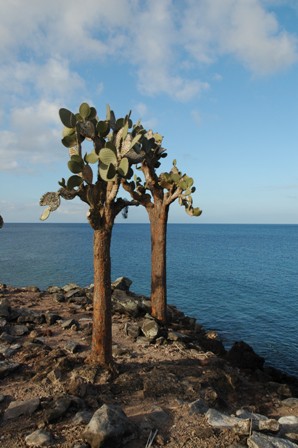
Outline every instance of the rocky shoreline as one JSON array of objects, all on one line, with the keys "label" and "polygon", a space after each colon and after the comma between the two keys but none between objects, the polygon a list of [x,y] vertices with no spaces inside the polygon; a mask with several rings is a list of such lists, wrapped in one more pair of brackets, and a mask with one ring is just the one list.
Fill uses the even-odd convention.
[{"label": "rocky shoreline", "polygon": [[298,379],[264,365],[264,359],[256,354],[251,347],[240,340],[227,352],[215,331],[206,331],[196,321],[173,306],[168,307],[169,323],[165,328],[150,316],[150,301],[129,291],[130,281],[124,277],[113,283],[113,354],[117,368],[115,375],[86,364],[92,329],[92,286],[85,288],[72,284],[61,287],[53,286],[42,292],[35,286],[20,288],[0,284],[0,447],[5,448],[39,447],[84,448],[112,447],[145,448],[165,446],[172,448],[216,447],[291,448],[298,447]]}]

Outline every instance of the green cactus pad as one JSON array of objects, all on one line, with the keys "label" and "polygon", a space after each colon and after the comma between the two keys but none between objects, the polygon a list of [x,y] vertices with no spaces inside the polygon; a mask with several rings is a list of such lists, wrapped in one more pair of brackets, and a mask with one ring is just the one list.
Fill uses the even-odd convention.
[{"label": "green cactus pad", "polygon": [[80,105],[79,112],[83,119],[87,119],[89,117],[90,111],[91,113],[90,107],[87,103],[83,103]]},{"label": "green cactus pad", "polygon": [[78,155],[73,155],[68,163],[68,167],[71,172],[76,174],[82,172],[82,170],[84,166],[84,162],[82,158]]},{"label": "green cactus pad", "polygon": [[108,148],[104,147],[106,148],[102,148],[99,153],[99,158],[102,163],[108,166],[109,165],[111,164],[116,165],[117,163],[117,158],[115,153],[112,149]]},{"label": "green cactus pad", "polygon": [[101,137],[105,137],[109,134],[110,130],[110,126],[108,121],[99,121],[96,127],[97,131]]},{"label": "green cactus pad", "polygon": [[90,166],[89,165],[85,165],[83,168],[82,172],[82,176],[85,181],[89,184],[92,184],[93,178],[93,172]]},{"label": "green cactus pad", "polygon": [[74,114],[70,111],[64,108],[62,108],[59,110],[59,114],[62,124],[63,122],[63,125],[69,128],[71,128],[75,127],[77,120]]},{"label": "green cactus pad", "polygon": [[85,159],[86,162],[90,164],[93,164],[98,162],[99,158],[97,154],[96,155],[95,151],[90,152],[92,153],[86,154]]},{"label": "green cactus pad", "polygon": [[184,192],[188,187],[187,186],[187,182],[183,180],[181,180],[178,185],[180,189],[181,188]]},{"label": "green cactus pad", "polygon": [[76,133],[73,133],[73,134],[65,136],[61,141],[64,146],[68,148],[75,146],[77,143],[77,138]]},{"label": "green cactus pad", "polygon": [[126,177],[129,169],[129,162],[127,158],[125,157],[124,156],[121,160],[119,165],[117,171],[122,177]]},{"label": "green cactus pad", "polygon": [[41,216],[40,215],[40,220],[42,221],[46,220],[49,216],[51,211],[50,212],[50,208],[46,208],[43,212]]},{"label": "green cactus pad", "polygon": [[202,210],[197,207],[198,208],[193,208],[193,216],[200,216],[202,214]]},{"label": "green cactus pad", "polygon": [[107,182],[112,181],[117,177],[116,168],[113,164],[109,164],[108,166],[104,164],[101,164],[99,168],[99,172],[100,176],[103,180]]},{"label": "green cactus pad", "polygon": [[69,128],[65,126],[64,125],[62,132],[62,136],[63,138],[74,134],[75,135],[76,128]]},{"label": "green cactus pad", "polygon": [[81,185],[83,181],[82,177],[75,175],[69,178],[67,182],[67,189],[72,190],[76,187],[80,186]]},{"label": "green cactus pad", "polygon": [[120,118],[118,119],[117,120],[115,126],[115,127],[117,131],[121,129],[124,126],[125,122],[124,118]]},{"label": "green cactus pad", "polygon": [[97,112],[95,108],[94,107],[90,107],[90,112],[88,118],[90,120],[96,119],[97,115]]}]

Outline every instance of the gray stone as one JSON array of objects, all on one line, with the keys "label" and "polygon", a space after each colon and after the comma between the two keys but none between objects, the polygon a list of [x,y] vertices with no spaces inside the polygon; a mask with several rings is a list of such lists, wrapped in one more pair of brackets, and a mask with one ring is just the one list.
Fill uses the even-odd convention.
[{"label": "gray stone", "polygon": [[33,285],[29,285],[23,288],[22,289],[22,290],[35,293],[36,292],[40,292],[40,290],[37,286]]},{"label": "gray stone", "polygon": [[10,327],[9,331],[10,335],[15,336],[21,336],[25,335],[29,333],[29,330],[27,326],[25,325],[15,325],[11,327]]},{"label": "gray stone", "polygon": [[0,362],[0,378],[2,378],[8,375],[16,370],[20,367],[20,364],[15,362],[1,361]]},{"label": "gray stone", "polygon": [[70,283],[62,287],[63,291],[66,293],[73,289],[77,289],[80,288],[77,284],[73,283]]},{"label": "gray stone", "polygon": [[133,323],[129,322],[125,324],[125,331],[126,335],[127,335],[135,339],[141,334],[141,330],[140,326],[136,323]]},{"label": "gray stone", "polygon": [[113,289],[119,289],[125,291],[129,291],[130,285],[131,287],[132,282],[129,278],[125,277],[118,277],[114,282],[113,281],[111,285]]},{"label": "gray stone", "polygon": [[83,289],[78,287],[73,289],[72,289],[66,292],[65,293],[65,297],[68,301],[71,298],[76,297],[80,297],[84,295],[84,290],[81,290]]},{"label": "gray stone", "polygon": [[159,326],[155,320],[151,319],[145,319],[143,323],[141,329],[145,337],[151,340],[157,337],[159,332]]},{"label": "gray stone", "polygon": [[54,300],[58,302],[58,303],[62,303],[66,301],[65,297],[63,292],[58,292],[60,293],[55,293],[53,296]]},{"label": "gray stone", "polygon": [[79,328],[79,322],[74,319],[69,319],[65,321],[64,321],[61,325],[63,329],[70,329],[73,325],[77,328]]},{"label": "gray stone", "polygon": [[80,344],[76,342],[71,340],[66,342],[65,347],[66,350],[71,353],[78,353],[80,350],[81,346]]},{"label": "gray stone", "polygon": [[85,425],[89,423],[92,417],[93,413],[89,411],[79,411],[81,412],[77,412],[73,418],[72,423],[76,425],[83,424]]},{"label": "gray stone", "polygon": [[52,383],[56,383],[60,381],[62,377],[62,373],[60,369],[56,368],[53,369],[53,370],[48,373],[47,377]]},{"label": "gray stone", "polygon": [[298,398],[290,397],[291,398],[287,398],[282,401],[282,404],[289,407],[298,407]]},{"label": "gray stone", "polygon": [[43,313],[39,313],[34,311],[28,310],[22,310],[17,320],[17,322],[21,324],[28,323],[33,323],[37,325],[40,325],[44,323],[45,321],[45,317]]},{"label": "gray stone", "polygon": [[21,345],[20,344],[16,344],[9,346],[5,344],[0,344],[0,353],[6,358],[8,358],[16,353],[21,347]]},{"label": "gray stone", "polygon": [[209,409],[205,415],[206,415],[208,423],[213,427],[218,428],[229,428],[234,429],[237,433],[242,434],[249,434],[250,430],[250,419],[242,419],[226,415],[214,409]]},{"label": "gray stone", "polygon": [[155,427],[158,426],[162,426],[169,422],[170,418],[168,414],[159,406],[153,406],[153,408],[152,408],[147,416],[148,419],[152,422]]},{"label": "gray stone", "polygon": [[63,319],[58,314],[51,312],[46,311],[45,318],[46,322],[49,326],[55,324],[57,321]]},{"label": "gray stone", "polygon": [[67,396],[63,396],[58,398],[54,400],[54,403],[52,407],[45,412],[45,422],[50,423],[59,419],[66,413],[71,403],[71,398]]},{"label": "gray stone", "polygon": [[63,289],[57,286],[49,286],[46,291],[51,294],[58,293],[60,293],[62,290]]},{"label": "gray stone", "polygon": [[2,329],[6,326],[7,322],[7,321],[4,317],[0,317],[0,329]]},{"label": "gray stone", "polygon": [[236,416],[243,419],[250,419],[252,423],[252,430],[265,431],[278,432],[280,427],[280,426],[277,420],[273,419],[269,419],[265,416],[260,414],[254,413],[241,409],[236,412]]},{"label": "gray stone", "polygon": [[53,441],[52,437],[50,433],[42,429],[40,429],[35,431],[27,436],[26,435],[25,441],[28,446],[34,447],[38,447],[49,446],[51,445]]},{"label": "gray stone", "polygon": [[9,301],[5,298],[0,300],[0,317],[7,318],[9,317],[11,312],[11,308],[9,304]]},{"label": "gray stone", "polygon": [[191,342],[192,340],[192,338],[188,336],[181,333],[175,331],[171,329],[169,329],[167,339],[173,341],[187,342]]},{"label": "gray stone", "polygon": [[40,402],[39,398],[33,398],[33,399],[22,401],[14,401],[10,403],[4,414],[4,420],[8,420],[12,419],[17,418],[22,415],[29,416],[33,414],[38,408],[40,404]]},{"label": "gray stone", "polygon": [[261,431],[277,432],[280,430],[280,426],[277,420],[268,418],[268,419],[259,421],[259,426],[258,430]]},{"label": "gray stone", "polygon": [[274,437],[255,432],[247,439],[247,444],[249,448],[297,448],[297,445],[288,440],[276,437]]},{"label": "gray stone", "polygon": [[208,410],[208,406],[205,401],[201,399],[198,399],[193,402],[189,404],[189,413],[192,414],[205,414]]},{"label": "gray stone", "polygon": [[125,414],[119,406],[108,405],[104,405],[96,411],[93,416],[82,435],[83,440],[90,444],[92,448],[99,448],[107,444],[110,446],[116,447],[120,445],[123,437],[133,434],[133,426]]},{"label": "gray stone", "polygon": [[289,432],[292,433],[298,433],[298,417],[296,416],[285,416],[280,418],[279,418],[278,422],[280,425],[282,434],[283,433]]}]

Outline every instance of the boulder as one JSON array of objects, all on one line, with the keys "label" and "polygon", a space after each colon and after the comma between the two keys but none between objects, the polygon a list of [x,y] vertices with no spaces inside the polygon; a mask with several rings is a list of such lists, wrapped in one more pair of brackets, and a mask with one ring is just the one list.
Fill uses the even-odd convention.
[{"label": "boulder", "polygon": [[13,372],[19,368],[21,364],[20,364],[16,362],[0,361],[0,378],[2,378],[8,375]]},{"label": "boulder", "polygon": [[298,418],[297,416],[293,416],[289,415],[291,416],[284,416],[280,418],[279,418],[278,422],[280,425],[282,434],[289,433],[298,433]]},{"label": "boulder", "polygon": [[82,436],[83,440],[90,444],[91,448],[99,448],[105,445],[116,447],[120,446],[123,438],[130,435],[135,431],[133,426],[125,414],[119,406],[105,404],[94,413]]},{"label": "boulder", "polygon": [[247,439],[247,444],[249,448],[297,448],[297,445],[288,440],[277,437],[274,437],[255,432]]},{"label": "boulder", "polygon": [[14,401],[10,403],[4,414],[4,420],[7,420],[17,418],[22,415],[29,416],[33,414],[38,408],[40,404],[40,399],[38,398],[33,398],[33,399],[22,401]]},{"label": "boulder", "polygon": [[241,409],[236,412],[236,416],[240,418],[246,419],[250,419],[252,424],[252,430],[263,431],[278,432],[280,428],[278,421],[274,419],[270,419],[260,414],[254,413],[244,410]]},{"label": "boulder", "polygon": [[240,434],[249,434],[250,430],[250,419],[242,419],[235,417],[229,416],[218,411],[214,409],[209,409],[205,414],[208,422],[212,427],[217,428],[227,428],[232,429],[236,432]]},{"label": "boulder", "polygon": [[264,358],[256,354],[253,349],[249,345],[242,341],[236,342],[234,344],[227,354],[226,359],[233,365],[240,368],[253,370],[262,369],[264,364]]},{"label": "boulder", "polygon": [[159,332],[159,326],[155,320],[151,319],[147,318],[149,319],[145,319],[143,323],[141,328],[142,332],[146,338],[152,340],[158,336]]},{"label": "boulder", "polygon": [[46,423],[51,423],[58,420],[59,419],[64,416],[68,409],[72,401],[70,397],[66,396],[62,396],[54,399],[54,403],[52,404],[51,408],[46,410],[45,414],[45,418],[44,419]]},{"label": "boulder", "polygon": [[122,290],[128,292],[132,282],[129,278],[125,277],[118,277],[111,285],[112,289],[117,289]]},{"label": "boulder", "polygon": [[42,429],[38,429],[40,430],[37,430],[25,437],[25,441],[28,447],[39,447],[50,446],[53,442],[52,436],[49,432]]}]

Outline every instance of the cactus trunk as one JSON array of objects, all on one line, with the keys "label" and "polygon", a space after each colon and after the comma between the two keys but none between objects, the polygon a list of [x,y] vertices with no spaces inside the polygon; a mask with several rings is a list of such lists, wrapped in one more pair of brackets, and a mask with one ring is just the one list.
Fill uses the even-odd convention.
[{"label": "cactus trunk", "polygon": [[100,229],[94,230],[94,286],[93,309],[93,327],[92,336],[91,359],[93,363],[108,367],[112,365],[112,332],[111,287],[111,265],[110,250],[112,229]]},{"label": "cactus trunk", "polygon": [[165,324],[167,320],[167,296],[166,273],[166,241],[168,212],[168,206],[166,206],[162,203],[155,203],[154,208],[150,210],[149,214],[151,231],[151,315]]}]

